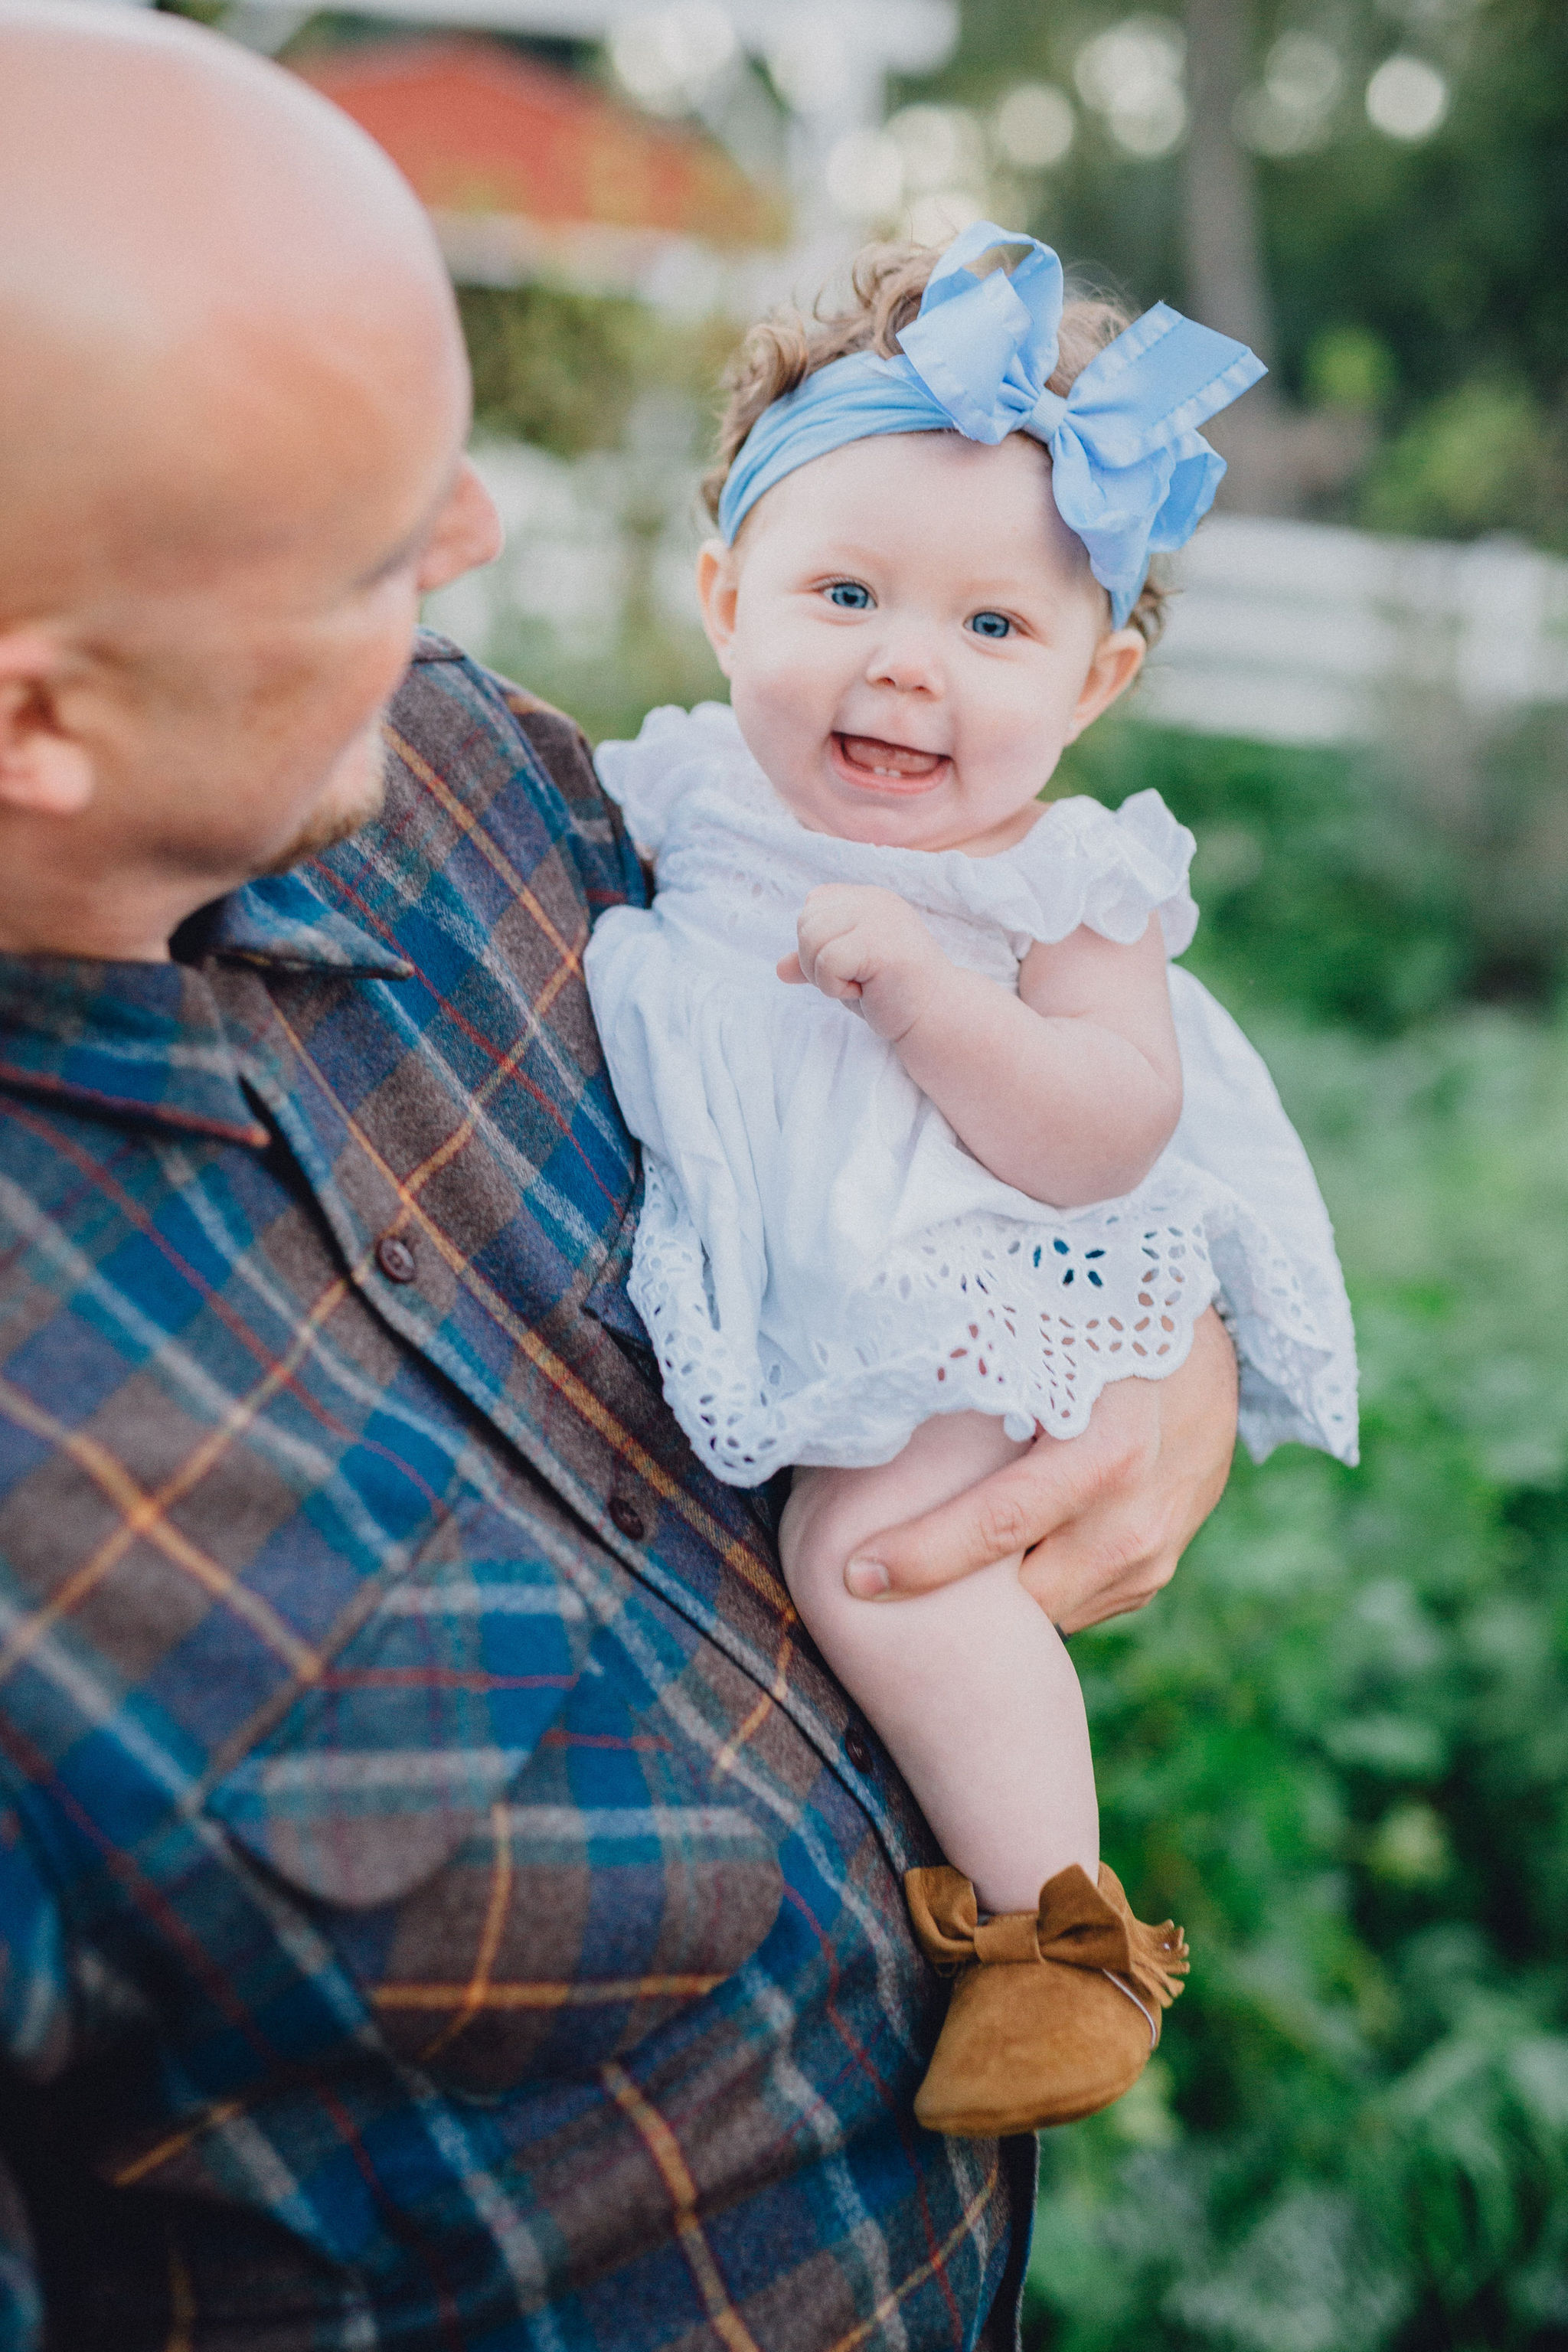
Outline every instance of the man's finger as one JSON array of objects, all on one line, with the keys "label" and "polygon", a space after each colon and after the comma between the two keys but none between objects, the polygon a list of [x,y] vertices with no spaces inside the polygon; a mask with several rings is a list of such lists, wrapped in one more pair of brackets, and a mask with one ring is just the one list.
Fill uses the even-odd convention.
[{"label": "man's finger", "polygon": [[1145,1605],[1168,1582],[1180,1557],[1181,1538],[1166,1519],[1151,1528],[1113,1501],[1063,1527],[1029,1554],[1021,1571],[1021,1582],[1066,1635]]},{"label": "man's finger", "polygon": [[934,1590],[1033,1546],[1076,1517],[1103,1491],[1110,1465],[1105,1449],[1095,1442],[1092,1431],[1069,1442],[1039,1436],[1026,1453],[954,1498],[915,1519],[866,1539],[846,1567],[846,1584],[858,1597],[895,1599]]}]

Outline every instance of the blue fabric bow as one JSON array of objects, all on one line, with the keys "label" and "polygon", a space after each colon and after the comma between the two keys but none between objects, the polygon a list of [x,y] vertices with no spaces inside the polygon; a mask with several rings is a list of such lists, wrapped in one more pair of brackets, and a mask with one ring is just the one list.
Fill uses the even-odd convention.
[{"label": "blue fabric bow", "polygon": [[[1195,429],[1267,373],[1251,350],[1158,303],[1112,341],[1084,369],[1064,398],[1046,389],[1058,361],[1064,275],[1056,253],[1037,241],[981,221],[955,239],[933,270],[917,318],[899,334],[900,357],[855,353],[818,370],[763,412],[737,455],[720,501],[720,530],[728,543],[756,500],[787,473],[847,442],[881,434],[956,429],[971,440],[993,445],[1021,429],[1047,446],[1057,509],[1088,550],[1091,572],[1110,595],[1113,626],[1123,625],[1146,579],[1150,556],[1183,546],[1211,505],[1226,464]],[[971,265],[998,247],[1028,247],[1016,268],[976,276]]]}]

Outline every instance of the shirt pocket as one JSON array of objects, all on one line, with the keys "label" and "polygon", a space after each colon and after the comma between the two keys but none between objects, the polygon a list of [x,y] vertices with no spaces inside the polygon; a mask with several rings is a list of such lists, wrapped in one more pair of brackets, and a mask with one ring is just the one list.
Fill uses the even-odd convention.
[{"label": "shirt pocket", "polygon": [[392,2053],[453,2093],[491,2098],[544,2080],[580,2078],[718,1991],[764,1940],[779,1908],[784,1883],[773,1837],[711,1781],[710,1759],[643,1678],[613,1629],[598,1637],[572,1588],[515,1561],[478,1561],[432,1585],[415,1582],[388,1595],[320,1688],[215,1788],[208,1805],[238,1845],[304,1898]]},{"label": "shirt pocket", "polygon": [[416,1570],[384,1593],[365,1622],[270,1733],[215,1783],[206,1806],[237,1843],[288,1885],[324,1903],[359,1911],[397,1901],[431,1874],[484,1823],[498,1792],[521,1771],[576,1683],[592,1635],[585,1603],[541,1552],[541,1557],[470,1557]]},{"label": "shirt pocket", "polygon": [[486,1821],[440,1870],[394,1909],[358,1918],[347,1931],[382,2032],[394,2051],[452,2090],[499,2096],[528,2081],[580,2079],[721,1991],[764,1940],[779,1910],[784,1883],[774,1842],[740,1804],[715,1799],[704,1765],[657,1728],[591,1667],[525,1772],[494,1800]]}]

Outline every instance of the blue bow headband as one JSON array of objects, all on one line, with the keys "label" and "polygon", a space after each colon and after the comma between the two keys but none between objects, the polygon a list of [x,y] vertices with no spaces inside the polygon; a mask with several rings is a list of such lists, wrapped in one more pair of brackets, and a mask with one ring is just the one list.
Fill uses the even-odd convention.
[{"label": "blue bow headband", "polygon": [[[1049,247],[982,221],[950,245],[930,278],[917,318],[898,335],[900,357],[855,353],[818,370],[763,412],[736,456],[721,496],[718,525],[729,543],[755,500],[789,472],[849,441],[883,434],[956,429],[971,440],[993,445],[1021,429],[1047,446],[1057,509],[1088,550],[1092,573],[1110,594],[1113,626],[1123,625],[1143,584],[1151,556],[1184,545],[1212,503],[1226,464],[1195,430],[1267,373],[1250,350],[1158,303],[1091,360],[1064,398],[1045,388],[1057,364],[1063,292],[1062,265]],[[977,277],[970,265],[1000,246],[1031,248],[1015,270]]]}]

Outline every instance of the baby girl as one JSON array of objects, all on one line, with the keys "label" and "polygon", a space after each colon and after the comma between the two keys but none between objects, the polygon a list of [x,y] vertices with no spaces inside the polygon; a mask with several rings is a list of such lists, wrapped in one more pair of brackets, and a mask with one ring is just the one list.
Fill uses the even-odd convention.
[{"label": "baby girl", "polygon": [[[754,329],[734,378],[699,589],[732,704],[652,713],[636,744],[605,747],[600,772],[658,866],[653,909],[612,911],[594,931],[586,971],[614,1084],[647,1170],[632,1286],[681,1425],[719,1478],[752,1486],[794,1465],[780,1544],[791,1597],[827,1661],[887,1742],[952,1866],[910,1872],[905,1886],[921,1944],[958,1982],[915,2112],[931,2128],[989,2136],[1072,2119],[1120,2096],[1143,2067],[1186,1960],[1179,1930],[1142,1926],[1101,1860],[1085,1709],[1066,1648],[1007,1559],[938,1593],[878,1605],[872,1535],[983,1480],[1042,1430],[1072,1438],[1107,1381],[1172,1372],[1217,1297],[1253,1377],[1254,1443],[1289,1433],[1353,1451],[1349,1320],[1312,1179],[1260,1062],[1201,987],[1166,964],[1191,939],[1190,836],[1150,792],[1112,813],[1084,798],[1041,803],[1062,751],[1133,681],[1157,608],[1148,560],[1184,542],[1210,503],[1224,466],[1194,429],[1263,373],[1250,352],[1159,306],[1131,325],[1107,305],[1066,302],[1051,250],[982,223],[941,255],[879,248],[863,258],[846,315]],[[1015,269],[974,268],[998,247],[1027,249]]]}]

